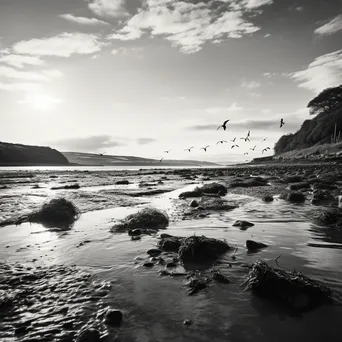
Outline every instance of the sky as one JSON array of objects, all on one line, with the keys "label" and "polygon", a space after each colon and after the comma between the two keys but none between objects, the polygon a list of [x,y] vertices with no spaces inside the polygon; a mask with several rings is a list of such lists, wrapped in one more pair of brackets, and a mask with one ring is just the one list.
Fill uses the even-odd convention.
[{"label": "sky", "polygon": [[[50,146],[58,150],[171,159],[193,159],[218,162],[235,162],[273,154],[274,143],[283,135],[297,131],[304,120],[310,119],[307,103],[325,88],[340,85],[342,80],[342,0],[182,0],[0,0],[0,141],[25,144]],[[226,130],[216,128],[229,118]],[[250,129],[250,143],[242,140]],[[231,148],[234,136],[239,147]],[[284,119],[286,125],[279,127],[280,117]],[[267,153],[261,153],[266,146],[272,148]],[[201,147],[210,146],[205,153]],[[191,152],[183,151],[193,145]],[[228,143],[216,144],[225,139]]]}]

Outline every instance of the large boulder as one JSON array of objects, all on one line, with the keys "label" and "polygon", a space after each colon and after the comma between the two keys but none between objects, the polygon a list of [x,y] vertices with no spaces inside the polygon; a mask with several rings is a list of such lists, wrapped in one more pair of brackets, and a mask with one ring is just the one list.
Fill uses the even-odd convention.
[{"label": "large boulder", "polygon": [[280,195],[280,198],[290,202],[297,203],[301,203],[305,202],[306,198],[304,194],[302,192],[298,191],[288,191],[290,192],[286,192]]}]

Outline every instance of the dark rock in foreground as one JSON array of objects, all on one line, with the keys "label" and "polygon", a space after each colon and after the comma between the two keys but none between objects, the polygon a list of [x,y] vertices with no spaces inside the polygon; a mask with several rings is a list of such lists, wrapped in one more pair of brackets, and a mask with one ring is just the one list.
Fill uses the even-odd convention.
[{"label": "dark rock in foreground", "polygon": [[287,192],[281,195],[280,198],[290,202],[297,203],[301,203],[305,202],[306,198],[304,194],[302,192],[298,191],[299,192],[291,191],[289,192]]},{"label": "dark rock in foreground", "polygon": [[134,214],[129,215],[119,223],[111,228],[111,232],[125,232],[131,229],[137,229],[146,230],[150,229],[152,230],[165,229],[169,223],[169,219],[166,213],[163,212],[154,208],[145,208]]},{"label": "dark rock in foreground", "polygon": [[105,315],[105,323],[110,326],[116,327],[120,326],[122,322],[123,316],[122,312],[119,310],[117,310],[109,309]]},{"label": "dark rock in foreground", "polygon": [[236,227],[240,227],[242,229],[246,229],[250,227],[254,226],[254,224],[250,222],[242,220],[238,220],[234,222],[232,226]]},{"label": "dark rock in foreground", "polygon": [[267,245],[262,243],[251,240],[247,240],[246,242],[246,246],[249,251],[256,251],[260,249],[268,247]]},{"label": "dark rock in foreground", "polygon": [[331,226],[338,227],[342,228],[342,209],[338,208],[332,208],[320,213],[314,218],[315,222],[321,225]]},{"label": "dark rock in foreground", "polygon": [[268,203],[269,202],[275,201],[274,200],[273,196],[269,195],[265,195],[262,199],[263,201]]},{"label": "dark rock in foreground", "polygon": [[299,312],[307,311],[315,308],[327,302],[332,302],[332,293],[329,288],[320,284],[299,272],[273,268],[263,261],[258,261],[252,265],[252,267],[244,284],[245,285],[256,294]]}]

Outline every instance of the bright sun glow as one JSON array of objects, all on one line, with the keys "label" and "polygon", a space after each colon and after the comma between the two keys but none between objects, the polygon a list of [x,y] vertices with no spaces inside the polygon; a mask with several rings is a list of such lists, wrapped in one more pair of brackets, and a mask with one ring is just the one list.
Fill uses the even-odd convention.
[{"label": "bright sun glow", "polygon": [[25,100],[19,101],[20,104],[27,104],[31,106],[31,107],[35,109],[44,111],[52,109],[56,106],[55,105],[59,104],[63,101],[62,100],[57,98],[52,97],[46,94],[31,94],[26,96]]}]

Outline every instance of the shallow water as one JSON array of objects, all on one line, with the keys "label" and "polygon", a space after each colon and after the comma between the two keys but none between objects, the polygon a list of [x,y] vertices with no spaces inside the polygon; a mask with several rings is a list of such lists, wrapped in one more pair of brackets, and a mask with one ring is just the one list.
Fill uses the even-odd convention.
[{"label": "shallow water", "polygon": [[[141,204],[134,207],[118,207],[84,213],[69,232],[52,232],[37,224],[24,224],[20,226],[9,226],[1,229],[0,258],[12,262],[18,261],[26,263],[75,265],[95,273],[100,279],[112,281],[113,285],[109,300],[124,312],[124,322],[119,334],[122,341],[206,341],[287,341],[291,340],[338,341],[340,336],[337,328],[342,316],[342,307],[322,307],[300,317],[292,317],[278,307],[245,291],[240,285],[247,273],[243,265],[261,259],[265,260],[276,266],[276,257],[280,267],[296,270],[323,282],[342,295],[342,268],[341,259],[342,237],[339,233],[313,225],[309,220],[314,208],[308,205],[293,205],[276,198],[273,203],[265,203],[253,197],[227,194],[227,200],[240,204],[239,208],[231,211],[211,213],[210,217],[199,220],[172,222],[167,230],[169,234],[188,236],[194,234],[225,239],[236,247],[236,251],[225,255],[219,268],[232,282],[227,285],[216,284],[194,296],[188,296],[184,286],[184,278],[160,277],[157,272],[163,267],[157,265],[150,269],[144,268],[136,257],[147,259],[146,250],[156,246],[157,236],[143,236],[141,240],[132,242],[127,234],[113,234],[108,231],[115,220],[120,219],[146,205],[151,205],[167,211],[172,218],[174,211],[173,202],[181,191],[191,190],[195,185],[190,186],[148,199],[146,204]],[[269,247],[257,253],[249,254],[244,246],[247,238],[266,243]],[[239,219],[251,221],[256,225],[244,231],[232,226],[232,222]],[[35,201],[39,196],[33,191],[24,201]],[[185,319],[193,320],[193,324],[189,326],[182,325]],[[236,260],[231,259],[234,252]],[[100,193],[105,189],[97,188]]]}]

